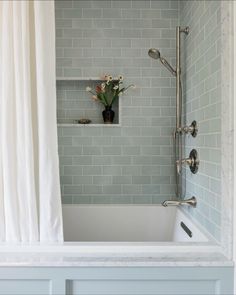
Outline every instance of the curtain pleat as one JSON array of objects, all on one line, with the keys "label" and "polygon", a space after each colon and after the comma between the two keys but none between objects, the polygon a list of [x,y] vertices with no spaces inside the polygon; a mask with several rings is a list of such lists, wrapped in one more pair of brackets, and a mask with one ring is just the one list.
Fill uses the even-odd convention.
[{"label": "curtain pleat", "polygon": [[0,136],[2,144],[0,150],[0,240],[10,242],[50,242],[63,241],[62,216],[59,176],[56,115],[56,89],[55,58],[55,38],[54,1],[0,1],[0,34],[1,39],[0,50],[0,87]]}]

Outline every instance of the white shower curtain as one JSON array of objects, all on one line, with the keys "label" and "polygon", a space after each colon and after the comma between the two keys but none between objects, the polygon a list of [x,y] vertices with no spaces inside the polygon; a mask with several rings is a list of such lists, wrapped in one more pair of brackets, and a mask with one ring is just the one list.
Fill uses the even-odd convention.
[{"label": "white shower curtain", "polygon": [[63,240],[62,215],[60,192],[58,158],[56,116],[56,100],[55,45],[54,1],[7,1],[0,1],[0,241],[7,242],[54,242]]}]

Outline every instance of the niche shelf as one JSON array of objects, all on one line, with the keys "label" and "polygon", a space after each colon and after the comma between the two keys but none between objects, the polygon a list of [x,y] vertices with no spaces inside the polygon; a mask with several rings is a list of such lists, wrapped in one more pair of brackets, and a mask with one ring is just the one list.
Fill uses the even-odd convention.
[{"label": "niche shelf", "polygon": [[[88,86],[94,89],[98,83],[104,81],[98,77],[57,77],[56,81],[57,95],[57,122],[58,126],[65,127],[67,126],[72,127],[80,127],[84,128],[91,127],[115,127],[120,126],[120,112],[121,108],[120,99],[117,100],[113,106],[113,109],[115,113],[115,116],[113,124],[103,124],[102,111],[104,110],[104,106],[101,103],[93,101],[90,94],[85,90]],[[83,124],[75,123],[76,120],[82,119],[83,118],[90,119],[92,123],[88,124]]]},{"label": "niche shelf", "polygon": [[59,81],[105,81],[101,79],[102,78],[96,77],[57,77],[56,80]]}]

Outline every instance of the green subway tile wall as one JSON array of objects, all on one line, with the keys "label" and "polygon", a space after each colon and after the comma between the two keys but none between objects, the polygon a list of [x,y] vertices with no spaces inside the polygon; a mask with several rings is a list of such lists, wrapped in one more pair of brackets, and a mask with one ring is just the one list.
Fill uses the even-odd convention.
[{"label": "green subway tile wall", "polygon": [[[160,63],[150,58],[147,53],[150,47],[158,47],[170,62],[175,66],[175,27],[178,22],[178,1],[79,1],[57,1],[55,2],[56,12],[56,20],[57,76],[66,78],[73,77],[99,77],[105,73],[109,73],[115,76],[122,73],[125,77],[125,84],[133,83],[137,85],[136,89],[132,90],[120,99],[121,107],[119,118],[120,126],[93,126],[58,127],[62,194],[63,203],[107,203],[111,204],[128,203],[160,203],[165,199],[174,197],[174,176],[173,153],[171,134],[175,123],[175,80]],[[89,116],[95,122],[102,123],[101,115],[102,107],[93,103],[89,96],[84,90],[89,82],[57,81],[58,101],[58,123],[70,123],[80,116]]]},{"label": "green subway tile wall", "polygon": [[190,124],[194,119],[198,121],[199,129],[198,137],[194,138],[188,136],[185,141],[186,145],[185,152],[187,156],[192,148],[196,148],[199,153],[200,161],[200,165],[198,174],[194,175],[190,173],[189,169],[186,170],[186,195],[189,196],[195,195],[198,200],[198,205],[196,209],[188,209],[190,217],[195,219],[205,228],[220,242],[221,214],[221,102],[221,77],[222,73],[221,60],[221,1],[180,1],[180,22],[182,26],[190,25],[190,33],[186,41],[183,53],[184,60],[183,67],[184,95],[185,103],[185,123]]}]

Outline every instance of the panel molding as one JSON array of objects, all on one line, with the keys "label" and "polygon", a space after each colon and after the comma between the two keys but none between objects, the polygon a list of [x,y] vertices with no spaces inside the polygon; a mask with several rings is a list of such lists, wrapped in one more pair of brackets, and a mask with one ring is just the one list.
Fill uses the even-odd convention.
[{"label": "panel molding", "polygon": [[[65,295],[88,294],[138,294],[145,289],[146,294],[182,294],[194,295],[207,294],[225,294],[233,294],[233,267],[57,267],[8,267],[6,268],[0,268],[0,295],[6,294],[17,295],[37,294],[44,295]],[[33,282],[37,281],[33,286],[35,290],[27,289],[21,290],[22,282]],[[49,282],[49,292],[44,294],[38,293],[42,290],[45,290],[45,285],[41,285],[45,280]],[[9,280],[10,286],[3,283],[7,280]]]}]

